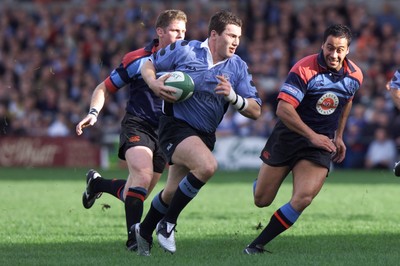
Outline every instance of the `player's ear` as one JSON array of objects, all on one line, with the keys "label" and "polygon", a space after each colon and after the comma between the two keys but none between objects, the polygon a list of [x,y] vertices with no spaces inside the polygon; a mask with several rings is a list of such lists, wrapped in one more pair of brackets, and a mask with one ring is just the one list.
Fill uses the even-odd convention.
[{"label": "player's ear", "polygon": [[162,36],[164,33],[164,29],[160,27],[157,27],[156,29],[156,33],[158,37]]}]

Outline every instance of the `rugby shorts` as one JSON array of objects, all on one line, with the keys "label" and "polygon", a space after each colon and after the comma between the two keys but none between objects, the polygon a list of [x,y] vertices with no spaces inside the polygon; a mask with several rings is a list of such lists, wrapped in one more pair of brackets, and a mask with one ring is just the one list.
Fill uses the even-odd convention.
[{"label": "rugby shorts", "polygon": [[289,166],[291,170],[299,160],[307,160],[327,168],[329,172],[331,162],[332,154],[325,150],[314,147],[308,139],[294,132],[282,129],[283,128],[276,128],[268,139],[265,146],[261,152],[260,158],[265,163],[271,166]]},{"label": "rugby shorts", "polygon": [[144,146],[149,148],[153,153],[153,171],[157,173],[162,173],[166,165],[166,158],[161,149],[158,140],[158,130],[154,127],[144,120],[136,116],[126,113],[121,123],[121,129],[119,146],[118,157],[123,160],[126,160],[125,155],[126,152],[129,148],[137,146]]},{"label": "rugby shorts", "polygon": [[193,136],[198,136],[211,151],[214,149],[216,138],[215,133],[208,133],[200,131],[192,127],[187,123],[172,116],[167,116],[165,115],[160,117],[159,128],[159,137],[160,145],[163,151],[167,158],[169,165],[173,164],[171,159],[174,152],[178,144],[188,137]]}]

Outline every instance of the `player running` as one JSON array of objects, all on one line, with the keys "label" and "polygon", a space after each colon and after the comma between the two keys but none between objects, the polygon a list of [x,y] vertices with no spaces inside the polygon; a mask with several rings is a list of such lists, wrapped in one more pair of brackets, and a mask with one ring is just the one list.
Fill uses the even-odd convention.
[{"label": "player running", "polygon": [[204,41],[179,41],[158,52],[151,57],[151,61],[147,61],[142,68],[142,75],[150,88],[167,101],[174,102],[174,97],[170,95],[170,89],[164,85],[162,80],[156,78],[155,73],[159,71],[168,71],[176,70],[185,72],[191,76],[195,84],[195,89],[192,97],[185,101],[168,105],[165,111],[167,115],[160,117],[160,144],[170,163],[168,178],[165,188],[153,200],[150,209],[142,223],[136,225],[136,233],[138,244],[138,251],[140,255],[149,255],[152,241],[152,233],[156,229],[157,239],[162,248],[172,253],[176,252],[175,237],[175,230],[179,214],[193,200],[200,190],[212,177],[217,169],[217,162],[212,153],[216,139],[215,132],[230,104],[246,117],[257,120],[261,113],[261,102],[247,65],[235,52],[240,42],[242,22],[236,15],[226,11],[221,11],[212,16],[209,23],[208,38]]},{"label": "player running", "polygon": [[259,207],[267,207],[273,202],[284,179],[292,171],[293,179],[293,191],[290,201],[275,211],[266,227],[244,250],[244,254],[256,254],[265,252],[264,246],[277,236],[291,227],[320,191],[329,172],[331,161],[340,162],[344,159],[346,148],[342,138],[348,116],[352,106],[352,100],[356,92],[360,88],[363,78],[361,70],[351,61],[346,58],[349,51],[352,36],[349,28],[343,25],[332,25],[325,30],[321,52],[304,58],[297,62],[292,68],[278,95],[278,105],[276,113],[279,119],[260,156],[262,163],[255,186],[254,197],[255,205]]},{"label": "player running", "polygon": [[137,246],[135,235],[132,226],[140,221],[143,211],[143,202],[158,181],[166,165],[166,159],[158,144],[158,125],[161,112],[162,100],[150,90],[141,76],[140,70],[143,64],[151,54],[178,40],[183,40],[185,36],[187,18],[185,12],[178,10],[165,10],[159,15],[156,21],[156,31],[158,38],[154,40],[145,47],[128,53],[124,56],[121,64],[101,83],[95,89],[92,96],[89,113],[76,127],[76,134],[81,135],[85,127],[94,125],[97,120],[97,116],[104,104],[107,93],[115,93],[129,84],[129,97],[126,107],[126,113],[121,123],[121,130],[118,156],[121,160],[126,160],[129,172],[127,180],[109,180],[101,177],[97,171],[91,169],[87,174],[87,185],[83,195],[82,201],[85,208],[91,208],[96,199],[100,197],[102,192],[107,192],[124,201],[128,236],[126,244],[128,250],[136,250]]},{"label": "player running", "polygon": [[[391,97],[396,107],[400,110],[400,69],[394,73],[394,74],[391,80],[391,81],[388,82],[386,86],[387,90],[389,90],[391,94]],[[394,174],[399,177],[400,175],[400,161],[399,161],[395,163],[393,170]]]}]

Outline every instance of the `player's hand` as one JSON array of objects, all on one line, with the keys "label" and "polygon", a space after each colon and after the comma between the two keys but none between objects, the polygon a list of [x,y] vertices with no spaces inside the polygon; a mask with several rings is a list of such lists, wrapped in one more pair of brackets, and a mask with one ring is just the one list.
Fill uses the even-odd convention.
[{"label": "player's hand", "polygon": [[312,144],[319,148],[321,148],[333,154],[337,152],[337,148],[333,141],[326,136],[321,134],[317,134],[310,140],[312,143]]},{"label": "player's hand", "polygon": [[169,78],[170,76],[170,74],[165,74],[167,75],[163,75],[157,79],[152,82],[151,87],[149,84],[149,86],[157,96],[161,98],[165,101],[173,103],[177,100],[176,99],[174,95],[171,93],[175,93],[177,91],[175,89],[169,86],[165,86],[164,84],[165,80]]},{"label": "player's hand", "polygon": [[344,160],[346,153],[346,147],[342,139],[335,139],[333,141],[336,147],[336,152],[332,154],[332,161],[336,163],[340,163]]},{"label": "player's hand", "polygon": [[[216,94],[222,95],[226,97],[228,97],[232,88],[231,84],[230,83],[224,76],[218,75],[215,77],[220,81],[214,90]],[[230,99],[226,99],[229,101],[230,101]]]},{"label": "player's hand", "polygon": [[97,117],[95,115],[89,114],[86,117],[78,123],[76,127],[76,133],[78,136],[82,134],[85,127],[92,126],[97,122]]},{"label": "player's hand", "polygon": [[390,81],[389,80],[386,84],[386,89],[390,91],[391,89],[390,85]]}]

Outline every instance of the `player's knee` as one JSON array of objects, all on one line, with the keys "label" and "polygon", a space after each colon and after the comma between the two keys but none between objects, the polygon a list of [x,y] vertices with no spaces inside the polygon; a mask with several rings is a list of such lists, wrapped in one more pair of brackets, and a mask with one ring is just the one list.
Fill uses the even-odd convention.
[{"label": "player's knee", "polygon": [[140,172],[136,174],[138,175],[132,176],[131,174],[128,179],[130,179],[132,184],[131,186],[133,185],[142,187],[146,189],[149,189],[152,181],[153,176],[152,175],[147,173]]},{"label": "player's knee", "polygon": [[270,206],[272,202],[272,200],[270,200],[267,198],[260,196],[255,195],[254,198],[254,203],[257,207],[261,208]]},{"label": "player's knee", "polygon": [[202,166],[200,171],[202,176],[209,177],[213,176],[217,169],[218,165],[216,160],[211,160],[211,161],[203,165]]},{"label": "player's knee", "polygon": [[312,202],[313,201],[313,197],[309,196],[303,196],[303,197],[295,199],[292,200],[291,203],[294,208],[299,211],[302,211],[309,206]]}]

